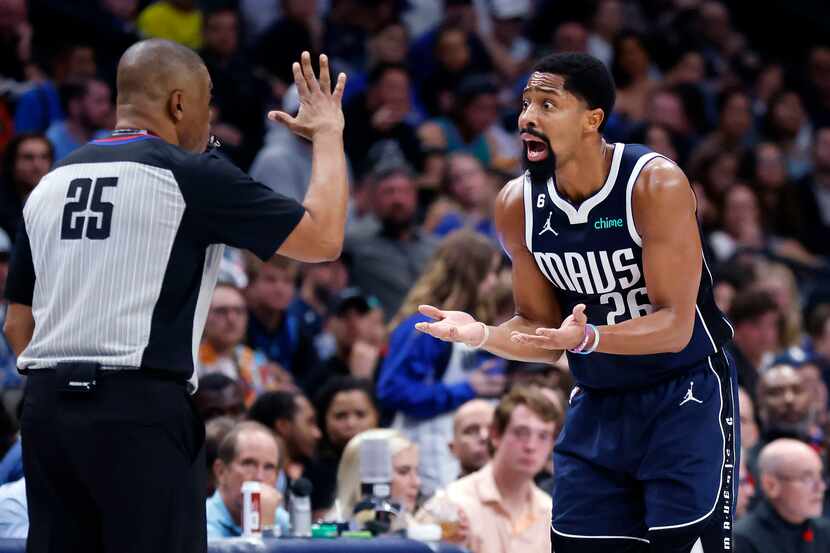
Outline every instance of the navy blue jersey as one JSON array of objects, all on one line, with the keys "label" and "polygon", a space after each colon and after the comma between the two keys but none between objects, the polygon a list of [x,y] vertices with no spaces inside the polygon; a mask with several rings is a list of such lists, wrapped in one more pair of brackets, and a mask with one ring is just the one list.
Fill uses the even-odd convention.
[{"label": "navy blue jersey", "polygon": [[[576,304],[585,303],[588,322],[597,325],[612,325],[653,312],[643,268],[642,243],[634,224],[631,200],[634,185],[645,164],[660,155],[641,145],[617,143],[614,148],[612,165],[605,184],[593,195],[576,206],[558,194],[554,178],[543,184],[533,184],[526,174],[524,182],[526,244],[534,256],[539,269],[554,287],[564,315],[568,315]],[[607,389],[634,389],[663,381],[697,366],[702,359],[718,351],[732,337],[732,327],[714,303],[712,278],[704,257],[693,334],[688,344],[681,352],[646,355],[621,355],[601,353],[586,355],[568,354],[569,364],[577,383],[583,387]],[[675,278],[686,278],[679,273]]]}]

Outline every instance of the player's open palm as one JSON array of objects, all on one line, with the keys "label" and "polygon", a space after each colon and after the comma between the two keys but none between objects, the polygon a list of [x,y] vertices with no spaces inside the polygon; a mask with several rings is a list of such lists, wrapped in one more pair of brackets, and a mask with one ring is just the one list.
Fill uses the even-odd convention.
[{"label": "player's open palm", "polygon": [[342,132],[344,125],[344,118],[341,103],[346,81],[345,73],[340,73],[333,91],[332,90],[328,59],[326,55],[320,55],[320,74],[319,79],[314,75],[309,52],[303,52],[299,63],[295,62],[292,67],[295,83],[297,87],[300,101],[299,111],[295,117],[281,111],[273,111],[268,114],[269,118],[282,123],[295,133],[307,139],[311,140],[317,132],[324,131]]},{"label": "player's open palm", "polygon": [[543,349],[556,350],[574,349],[582,345],[585,338],[585,329],[587,322],[584,304],[579,304],[574,307],[572,314],[564,320],[559,328],[539,328],[534,335],[514,331],[511,335],[511,340],[517,343],[532,345]]},{"label": "player's open palm", "polygon": [[461,311],[445,311],[429,305],[421,305],[418,312],[436,321],[431,323],[421,322],[415,325],[416,329],[444,341],[464,343],[471,346],[480,344],[484,336],[484,325],[469,314]]}]

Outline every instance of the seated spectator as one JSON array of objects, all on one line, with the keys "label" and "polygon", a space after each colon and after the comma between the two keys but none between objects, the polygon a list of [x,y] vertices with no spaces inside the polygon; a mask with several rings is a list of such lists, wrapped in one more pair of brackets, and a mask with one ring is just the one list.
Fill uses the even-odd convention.
[{"label": "seated spectator", "polygon": [[265,128],[265,120],[262,116],[266,103],[271,97],[271,91],[266,83],[256,77],[253,68],[239,48],[239,12],[227,4],[207,12],[204,17],[204,45],[200,53],[211,75],[214,117],[211,132],[222,141],[222,149],[241,169],[247,169],[262,145]]},{"label": "seated spectator", "polygon": [[758,197],[763,225],[768,232],[776,236],[790,238],[798,238],[803,234],[802,227],[803,221],[799,212],[798,194],[794,182],[788,177],[784,153],[778,144],[771,142],[762,142],[750,153],[745,161],[747,174]]},{"label": "seated spectator", "polygon": [[197,371],[200,376],[218,372],[240,382],[242,386],[246,405],[250,406],[258,395],[265,391],[294,386],[292,377],[273,362],[269,361],[264,353],[244,345],[247,330],[248,314],[244,296],[240,290],[231,284],[219,283],[215,289],[206,321],[203,340],[200,345]]},{"label": "seated spectator", "polygon": [[753,449],[761,436],[755,414],[754,402],[748,392],[741,386],[738,393],[739,397],[740,426],[741,434],[741,449],[745,451]]},{"label": "seated spectator", "polygon": [[[276,192],[302,202],[308,190],[311,174],[311,163],[312,155],[311,142],[280,125],[272,125],[266,137],[266,142],[253,159],[250,170],[251,177],[267,185]],[[300,108],[298,92],[295,85],[291,85],[282,97],[282,110],[295,117]]]},{"label": "seated spectator", "polygon": [[474,397],[497,397],[504,390],[506,362],[482,350],[474,350],[463,344],[443,342],[416,330],[414,325],[431,319],[417,311],[420,305],[440,305],[449,310],[459,310],[474,314],[477,320],[489,321],[492,315],[487,301],[497,283],[497,271],[501,261],[500,254],[488,239],[472,231],[460,230],[444,239],[425,272],[413,287],[390,325],[389,354],[383,362],[378,380],[377,395],[382,408],[396,413],[393,426],[418,445],[424,456],[420,470],[426,495],[456,479],[459,472],[458,463],[446,446],[452,440],[454,410]]},{"label": "seated spectator", "polygon": [[316,13],[317,3],[304,0],[283,0],[280,4],[280,17],[259,36],[252,53],[257,66],[261,67],[267,74],[275,94],[279,98],[289,83],[293,83],[292,63],[299,59],[303,51],[311,52],[311,60],[317,60],[322,37],[322,26]]},{"label": "seated spectator", "polygon": [[446,197],[435,201],[431,206],[425,222],[425,229],[440,237],[444,237],[453,231],[462,228],[471,228],[497,243],[498,239],[493,216],[493,208],[497,191],[491,176],[484,169],[478,159],[468,153],[457,153],[449,156],[445,181]]},{"label": "seated spectator", "polygon": [[62,120],[65,116],[58,91],[59,87],[68,82],[93,78],[96,73],[95,51],[90,45],[78,43],[64,43],[56,46],[48,55],[44,69],[49,78],[39,83],[31,90],[22,95],[17,104],[14,123],[15,131],[19,133],[43,133],[52,123]]},{"label": "seated spectator", "polygon": [[799,240],[815,255],[830,256],[830,242],[826,238],[830,233],[830,125],[816,129],[812,155],[813,170],[801,179],[796,188],[798,192],[799,210],[802,216],[802,234]]},{"label": "seated spectator", "polygon": [[406,527],[410,518],[414,514],[420,486],[419,469],[419,452],[417,446],[395,430],[387,429],[375,429],[362,432],[353,437],[345,447],[337,472],[337,492],[336,496],[340,511],[344,518],[351,519],[355,508],[362,498],[360,466],[361,462],[361,443],[366,440],[388,440],[392,463],[392,479],[390,489],[390,499],[401,507],[401,520],[396,526]]},{"label": "seated spectator", "polygon": [[206,501],[207,534],[208,538],[220,538],[237,537],[242,535],[242,511],[243,507],[242,484],[246,481],[257,481],[262,483],[261,506],[263,528],[279,526],[282,535],[287,535],[289,530],[289,515],[281,506],[282,498],[275,487],[282,460],[276,440],[268,429],[255,422],[246,422],[238,425],[223,439],[219,447],[218,456],[212,468],[217,486],[216,492]]},{"label": "seated spectator", "polygon": [[0,461],[0,485],[15,481],[23,477],[22,447],[19,432],[13,442]]},{"label": "seated spectator", "polygon": [[[322,434],[318,425],[314,407],[303,394],[296,392],[277,391],[279,392],[267,392],[259,397],[249,411],[249,419],[261,423],[277,435],[285,445],[285,458],[283,464],[284,473],[287,481],[281,482],[279,488],[284,491],[289,487],[290,483],[302,476],[307,476],[312,472],[317,461],[317,451]],[[312,495],[312,509],[317,509],[319,500],[316,496]]]},{"label": "seated spectator", "polygon": [[23,219],[22,212],[25,200],[41,179],[50,169],[54,160],[54,150],[48,139],[42,135],[24,133],[16,135],[9,143],[3,156],[2,171],[0,175],[0,229],[4,230],[14,244],[17,230]]},{"label": "seated spectator", "polygon": [[137,25],[140,32],[145,38],[159,38],[174,41],[195,50],[201,48],[203,39],[202,29],[203,23],[202,12],[198,9],[196,0],[159,0],[146,7],[138,16]]},{"label": "seated spectator", "polygon": [[614,110],[616,115],[631,124],[643,122],[646,118],[649,98],[658,85],[656,70],[645,38],[642,34],[632,31],[624,31],[617,35],[613,43],[614,52],[611,70],[617,87],[617,96]]},{"label": "seated spectator", "polygon": [[68,83],[60,87],[61,102],[66,116],[64,120],[53,122],[46,131],[46,136],[53,145],[55,162],[60,161],[81,146],[94,139],[109,136],[110,132],[104,129],[111,127],[112,106],[110,87],[104,82],[94,78],[81,82]]},{"label": "seated spectator", "polygon": [[552,506],[550,497],[535,485],[533,478],[547,462],[553,446],[556,427],[562,424],[561,414],[539,390],[518,387],[503,398],[496,409],[490,432],[490,439],[494,449],[492,461],[476,472],[448,485],[446,491],[447,497],[461,508],[470,522],[469,549],[474,553],[507,553],[515,551],[549,551]]},{"label": "seated spectator", "polygon": [[463,478],[483,468],[491,459],[489,436],[495,409],[491,402],[479,399],[473,399],[460,406],[453,417],[453,437],[449,444],[450,450],[459,462],[460,470],[458,478]]},{"label": "seated spectator", "polygon": [[813,449],[801,442],[789,439],[779,439],[769,444],[762,450],[759,458],[760,484],[765,498],[755,511],[736,523],[734,532],[735,550],[744,553],[804,553],[830,550],[830,522],[821,518],[826,488],[821,458]]},{"label": "seated spectator", "polygon": [[738,487],[738,494],[735,506],[735,520],[737,521],[745,517],[749,512],[749,507],[755,496],[755,484],[753,476],[748,471],[746,464],[745,456],[742,454],[740,458],[739,480]]},{"label": "seated spectator", "polygon": [[487,75],[473,75],[462,80],[453,94],[452,106],[448,114],[426,122],[419,128],[418,132],[425,150],[439,149],[448,153],[461,152],[468,153],[478,159],[485,168],[515,173],[518,168],[520,150],[518,142],[498,126],[499,105],[498,96],[498,89],[494,81]]},{"label": "seated spectator", "polygon": [[[475,32],[475,23],[467,24],[450,14],[450,10],[445,11],[445,21],[436,28],[423,35],[415,42],[410,50],[410,66],[419,85],[419,97],[428,115],[433,117],[444,116],[450,113],[452,109],[454,92],[465,77],[475,74],[489,73],[492,69],[492,63],[481,41]],[[467,10],[471,11],[472,6],[467,5]],[[463,4],[472,2],[459,2]]]},{"label": "seated spectator", "polygon": [[757,269],[758,277],[754,284],[754,288],[768,292],[776,303],[781,314],[780,349],[793,351],[799,350],[803,340],[802,315],[803,310],[797,281],[793,272],[783,263],[770,262],[761,264]]},{"label": "seated spectator", "polygon": [[413,127],[408,121],[412,109],[410,99],[410,78],[406,66],[402,64],[385,64],[373,68],[368,77],[368,87],[365,93],[354,97],[344,108],[344,115],[349,124],[344,131],[344,143],[349,159],[360,177],[368,171],[367,155],[372,145],[383,140],[393,140],[397,143],[409,165],[417,169],[422,168],[423,160],[420,142]]},{"label": "seated spectator", "polygon": [[373,168],[369,183],[363,186],[370,186],[374,213],[380,223],[379,228],[372,228],[365,232],[348,234],[344,246],[344,255],[354,286],[379,298],[387,318],[396,313],[405,296],[420,275],[423,268],[436,246],[435,238],[425,234],[416,223],[417,191],[410,169],[401,158],[383,159]]},{"label": "seated spectator", "polygon": [[229,417],[237,420],[243,417],[245,413],[244,393],[240,382],[221,373],[210,373],[201,378],[194,399],[198,412],[205,423],[216,417]]},{"label": "seated spectator", "polygon": [[218,416],[211,419],[205,423],[205,458],[207,470],[207,492],[206,497],[211,497],[214,493],[216,489],[216,479],[213,470],[214,463],[218,457],[219,446],[227,435],[231,432],[238,423],[237,419],[226,416]]},{"label": "seated spectator", "polygon": [[315,336],[315,343],[319,358],[324,359],[330,355],[334,348],[333,340],[329,340],[323,347],[320,342],[324,324],[328,317],[328,312],[332,299],[348,285],[348,273],[341,259],[332,262],[301,264],[300,272],[302,284],[298,293],[289,307],[289,311],[300,319],[310,335]]},{"label": "seated spectator", "polygon": [[275,256],[264,263],[252,255],[247,255],[247,269],[249,281],[245,294],[250,315],[247,330],[247,344],[252,348],[263,352],[279,371],[286,371],[292,375],[296,384],[303,390],[314,391],[320,383],[319,375],[311,369],[318,365],[312,337],[308,335],[300,320],[287,310],[295,295],[295,281],[298,269],[297,263],[285,257]]},{"label": "seated spectator", "polygon": [[792,90],[782,90],[770,99],[764,123],[764,133],[767,138],[775,142],[780,148],[784,159],[787,176],[791,179],[799,179],[809,173],[813,134],[811,126],[801,98],[798,93]]},{"label": "seated spectator", "polygon": [[[16,368],[16,356],[4,333],[0,332],[0,390],[7,390],[21,387],[22,379]],[[4,292],[8,273],[11,250],[11,240],[4,230],[0,227],[0,328],[2,328],[5,321],[8,304]]]},{"label": "seated spectator", "polygon": [[780,437],[786,437],[806,440],[810,438],[810,421],[809,417],[810,399],[808,391],[805,386],[803,375],[791,365],[778,364],[765,370],[758,383],[758,417],[761,423],[761,447]]},{"label": "seated spectator", "polygon": [[12,482],[0,486],[0,539],[26,539],[28,535],[29,524],[25,483],[25,478],[22,477]]},{"label": "seated spectator", "polygon": [[760,370],[771,362],[778,347],[779,339],[780,312],[773,298],[767,292],[750,290],[742,293],[735,298],[728,317],[734,328],[734,337],[730,350],[734,358],[738,375],[739,383],[754,399]]},{"label": "seated spectator", "polygon": [[349,376],[335,376],[330,378],[315,399],[315,406],[318,417],[318,424],[322,431],[322,438],[319,449],[320,453],[313,480],[315,494],[320,496],[319,516],[325,514],[334,504],[336,488],[336,472],[346,444],[358,433],[378,427],[379,421],[379,411],[376,404],[372,385],[370,381]]},{"label": "seated spectator", "polygon": [[806,330],[808,336],[808,340],[805,349],[805,357],[814,363],[821,369],[825,381],[830,387],[830,304],[821,304],[812,311],[807,319]]},{"label": "seated spectator", "polygon": [[720,93],[718,100],[718,110],[719,116],[718,125],[695,149],[692,153],[689,160],[689,170],[691,174],[697,174],[703,161],[723,152],[728,152],[740,158],[752,144],[753,139],[752,100],[743,88],[730,88]]},{"label": "seated spectator", "polygon": [[326,324],[327,333],[333,338],[334,350],[328,359],[324,360],[319,370],[327,376],[336,375],[348,375],[373,381],[380,356],[380,351],[384,340],[383,311],[377,298],[364,296],[357,288],[346,288],[334,300],[331,315]]},{"label": "seated spectator", "polygon": [[790,438],[807,441],[812,439],[809,406],[809,396],[804,384],[802,375],[791,365],[779,364],[766,369],[758,381],[757,416],[760,423],[760,438],[753,448],[747,451],[747,464],[749,471],[757,478],[759,476],[758,459],[760,452],[766,445],[780,438]]}]

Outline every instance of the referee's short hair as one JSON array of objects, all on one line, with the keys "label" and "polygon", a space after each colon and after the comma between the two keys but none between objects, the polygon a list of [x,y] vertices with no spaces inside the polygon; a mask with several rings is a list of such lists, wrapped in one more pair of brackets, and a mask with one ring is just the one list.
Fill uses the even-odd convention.
[{"label": "referee's short hair", "polygon": [[277,446],[279,459],[277,461],[278,469],[281,468],[283,459],[283,451],[277,438],[266,426],[254,421],[246,421],[236,425],[221,441],[218,450],[217,458],[222,461],[225,465],[230,465],[238,455],[238,444],[240,435],[244,433],[260,433],[274,440]]}]

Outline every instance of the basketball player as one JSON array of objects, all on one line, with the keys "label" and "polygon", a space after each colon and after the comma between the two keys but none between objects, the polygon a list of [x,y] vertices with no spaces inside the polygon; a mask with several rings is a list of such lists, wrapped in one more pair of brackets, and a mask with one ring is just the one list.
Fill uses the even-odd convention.
[{"label": "basketball player", "polygon": [[682,170],[670,160],[638,144],[607,144],[600,134],[614,103],[615,91],[611,75],[599,60],[584,54],[565,53],[545,57],[536,66],[523,93],[519,125],[527,168],[525,175],[507,183],[497,199],[496,224],[505,249],[512,258],[516,317],[497,327],[489,327],[465,313],[422,305],[421,312],[437,321],[417,324],[418,329],[443,340],[458,341],[513,360],[555,362],[565,350],[577,385],[572,394],[567,419],[554,451],[555,476],[552,542],[555,553],[624,552],[708,553],[731,550],[731,515],[735,484],[737,413],[735,371],[722,350],[733,330],[714,304],[711,275],[704,258],[696,216],[696,199]]}]

